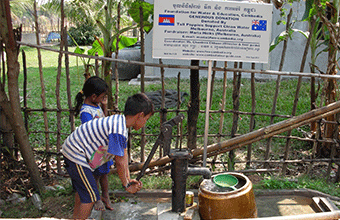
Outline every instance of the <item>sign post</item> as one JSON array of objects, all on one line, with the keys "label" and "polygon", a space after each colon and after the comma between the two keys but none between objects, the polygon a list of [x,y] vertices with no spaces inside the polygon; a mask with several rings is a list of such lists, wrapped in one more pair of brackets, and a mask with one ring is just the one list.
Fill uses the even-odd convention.
[{"label": "sign post", "polygon": [[208,66],[207,85],[207,92],[206,105],[205,118],[205,122],[204,139],[204,143],[203,162],[203,167],[206,167],[207,149],[208,139],[209,121],[209,113],[210,109],[211,89],[211,82],[212,64],[212,60],[209,60],[208,62]]},{"label": "sign post", "polygon": [[256,63],[268,63],[269,52],[269,48],[271,40],[272,4],[229,1],[208,1],[186,0],[154,0],[154,16],[153,43],[152,54],[153,58],[177,59],[200,60],[208,60],[208,75],[206,112],[205,123],[204,146],[203,165],[206,166],[207,149],[207,141],[209,125],[209,115],[210,105],[212,60],[219,61],[249,62]]}]

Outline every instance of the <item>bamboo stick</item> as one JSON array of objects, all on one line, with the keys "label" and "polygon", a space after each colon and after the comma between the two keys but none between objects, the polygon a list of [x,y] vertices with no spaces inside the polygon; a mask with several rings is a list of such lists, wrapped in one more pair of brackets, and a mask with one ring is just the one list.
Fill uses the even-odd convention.
[{"label": "bamboo stick", "polygon": [[[26,51],[22,50],[22,54],[23,68],[24,81],[23,84],[23,94],[24,114],[24,118],[25,128],[27,132],[29,131],[28,126],[28,114],[26,110],[24,109],[27,109],[27,74],[26,57],[25,52]],[[0,50],[2,51],[2,46],[1,44]]]},{"label": "bamboo stick", "polygon": [[[17,40],[17,44],[31,47],[35,48],[39,48],[50,51],[60,53],[81,57],[100,60],[105,61],[123,63],[127,64],[145,66],[170,68],[181,69],[208,70],[208,68],[204,66],[192,66],[178,65],[164,64],[150,63],[138,61],[126,60],[117,59],[105,57],[100,57],[92,56],[84,54],[78,54],[73,52],[61,51],[51,48],[43,46],[39,46],[34,44],[26,43]],[[221,67],[216,67],[212,69],[215,71],[226,71],[231,72],[238,71],[248,73],[262,74],[269,75],[273,75],[305,77],[312,77],[324,79],[340,79],[340,75],[329,75],[313,73],[309,73],[291,72],[284,71],[262,70],[240,69]]]},{"label": "bamboo stick", "polygon": [[[207,146],[207,151],[208,153],[216,151],[219,151],[219,153],[233,149],[235,149],[262,139],[264,139],[276,134],[301,126],[308,123],[313,120],[317,120],[331,114],[336,114],[334,113],[340,112],[340,101],[339,101],[323,107],[292,118],[285,121],[274,124],[237,137],[231,139],[226,141]],[[156,166],[163,165],[171,161],[170,157],[163,157],[156,160],[151,161],[148,167],[152,167]],[[140,163],[138,164],[134,164],[129,166],[130,171],[136,171],[141,169],[144,163]],[[203,154],[203,148],[192,150],[193,158]],[[114,169],[109,172],[114,173],[117,171]]]},{"label": "bamboo stick", "polygon": [[[118,66],[118,62],[115,62],[114,68],[115,80],[115,98],[113,107],[114,105],[114,110],[118,109],[119,91],[119,79]],[[117,33],[119,33],[120,27],[120,21],[121,15],[120,10],[121,12],[121,2],[118,3],[117,12],[117,21],[116,25]],[[116,45],[115,58],[118,59],[119,51],[119,44],[120,36],[121,35],[117,34],[116,39]]]},{"label": "bamboo stick", "polygon": [[[299,77],[296,89],[295,97],[293,105],[292,114],[292,116],[295,116],[298,102],[299,97],[299,93],[301,88],[302,77]],[[291,139],[290,140],[291,132],[293,131],[289,130],[287,135],[288,137],[286,141],[284,156],[284,160],[287,160],[289,156],[290,147],[290,143]],[[285,164],[284,162],[282,169],[282,175],[285,175],[287,167],[288,164]]]},{"label": "bamboo stick", "polygon": [[[39,48],[37,48],[38,57],[39,73],[40,79],[41,93],[42,107],[45,108],[46,108],[46,100],[45,93],[46,95],[44,80],[42,68],[42,65],[41,52]],[[37,45],[40,45],[40,38],[39,33],[40,33],[38,20],[37,11],[36,1],[34,1],[34,12],[36,35],[36,39]],[[43,116],[44,126],[45,131],[48,131],[49,129],[47,113],[45,112],[43,112]],[[49,151],[50,145],[49,138],[49,134],[47,133],[45,133],[45,146],[47,151]],[[46,169],[49,170],[50,170],[50,166],[49,161],[50,163],[50,158],[48,155],[46,158]]]},{"label": "bamboo stick", "polygon": [[5,85],[6,73],[6,69],[5,65],[6,67],[5,57],[4,48],[4,44],[1,38],[0,43],[0,50],[1,64],[0,69],[1,79],[0,83],[4,85]]},{"label": "bamboo stick", "polygon": [[[336,155],[336,147],[339,148],[339,126],[336,126],[333,132],[333,138],[336,143],[337,144],[332,144],[331,147],[330,158],[333,159]],[[327,171],[325,177],[326,175],[326,178],[330,179],[330,175],[332,170],[332,161],[329,161]],[[335,121],[339,122],[340,115],[338,114],[336,114],[336,116]]]},{"label": "bamboo stick", "polygon": [[[177,79],[177,109],[176,114],[178,117],[180,108],[182,102],[181,97],[181,91],[180,87],[181,77],[180,78],[181,73],[179,71]],[[177,131],[176,144],[176,148],[180,147],[179,148],[181,149],[182,144],[182,140],[183,134],[182,135],[183,128],[183,124],[182,121],[178,127]]]},{"label": "bamboo stick", "polygon": [[[280,74],[279,76],[278,74],[276,82],[276,87],[274,95],[272,108],[271,113],[270,124],[273,124],[274,120],[274,115],[276,111],[277,100],[280,88],[281,78]],[[271,137],[267,139],[267,142],[265,156],[265,160],[268,160],[270,155],[272,139],[272,137]],[[266,168],[266,163],[265,166]]]},{"label": "bamboo stick", "polygon": [[[216,72],[214,69],[212,72],[211,80],[210,93],[210,97],[209,110],[211,109],[213,96],[214,84]],[[213,68],[215,68],[217,64],[217,61],[214,61],[213,64]]]},{"label": "bamboo stick", "polygon": [[[145,51],[144,32],[144,26],[143,13],[143,9],[140,5],[139,9],[140,25],[140,33],[141,51],[141,62],[144,63],[145,61]],[[145,159],[145,141],[146,143],[145,136],[145,128],[144,126],[141,130],[141,161],[144,161]],[[144,93],[145,91],[145,79],[144,81],[145,75],[145,66],[143,65],[140,66],[141,84],[141,92]]]},{"label": "bamboo stick", "polygon": [[[66,79],[67,95],[68,105],[69,109],[73,109],[72,105],[71,88],[70,72],[69,65],[69,57],[66,53],[65,56],[65,63]],[[71,130],[71,131],[75,131],[74,112],[72,111],[70,111],[69,119]],[[68,51],[68,45],[66,42],[65,47],[65,51]],[[67,34],[65,30],[64,35],[64,39],[67,39]]]},{"label": "bamboo stick", "polygon": [[[99,63],[98,59],[95,59],[95,75],[99,77],[103,78],[103,76],[100,76],[99,69]],[[96,51],[95,56],[98,57],[98,52],[97,53]]]},{"label": "bamboo stick", "polygon": [[[311,122],[313,120],[317,120],[323,117],[325,117],[338,113],[340,109],[336,109],[334,110],[330,110],[330,111],[305,120],[300,122],[293,123],[292,125],[286,126],[274,131],[268,132],[263,133],[256,137],[251,137],[255,132],[251,135],[247,135],[251,133],[237,137],[239,138],[243,136],[249,136],[244,140],[237,140],[238,143],[234,144],[227,143],[229,144],[226,146],[221,145],[223,146],[217,145],[222,143],[218,143],[214,148],[217,152],[212,153],[208,156],[213,156],[217,153],[222,153],[227,152],[234,149],[239,148],[247,144],[251,143],[267,138],[276,134],[283,133]],[[212,147],[210,152],[213,152]],[[200,152],[195,152],[195,154],[199,153]],[[229,141],[233,140],[234,139],[230,139]]]},{"label": "bamboo stick", "polygon": [[[238,125],[238,120],[239,116],[236,111],[238,111],[240,103],[239,102],[241,78],[241,72],[234,72],[233,83],[233,91],[232,95],[233,99],[233,110],[235,111],[233,115],[233,121],[231,131],[231,137],[234,138],[237,131]],[[235,157],[235,153],[232,149],[229,153],[228,168],[229,171],[234,170],[234,164],[233,164]],[[242,68],[243,63],[241,61],[239,64],[240,69],[241,68]],[[234,65],[235,69],[237,66],[237,62],[235,62]]]},{"label": "bamboo stick", "polygon": [[[165,84],[164,79],[165,81],[164,72],[165,72],[164,68],[160,68],[161,72],[161,79],[162,91],[161,89],[162,95],[161,110],[160,117],[161,115],[160,120],[160,122],[161,124],[167,120],[167,116],[165,106]],[[162,59],[159,59],[159,63],[162,64]]]},{"label": "bamboo stick", "polygon": [[[284,41],[284,45],[282,53],[281,62],[279,67],[279,71],[281,71],[283,67],[284,60],[289,38],[287,37]],[[291,8],[287,17],[286,30],[287,35],[291,26],[291,22],[290,22],[292,15],[293,11],[292,8]],[[290,140],[288,137],[286,141],[284,156],[284,159],[288,159],[289,151]],[[295,107],[297,103],[298,92],[300,88],[299,89],[299,85],[296,91],[295,98],[293,106],[292,114],[294,117],[295,113]],[[283,163],[282,174],[285,175],[286,170],[286,166],[288,165],[284,164]],[[288,135],[286,136],[291,136],[291,131],[288,131]],[[302,77],[299,77],[299,81],[300,79]],[[299,82],[298,85],[300,84]]]},{"label": "bamboo stick", "polygon": [[[252,160],[249,162],[254,163],[289,163],[299,163],[316,162],[340,162],[340,159],[334,158],[316,158],[312,159],[302,159],[288,160],[282,161],[284,160]],[[235,161],[235,163],[245,163],[249,161],[247,161]]]},{"label": "bamboo stick", "polygon": [[[56,80],[56,89],[55,91],[56,95],[57,109],[61,109],[60,94],[60,80],[61,76],[62,60],[63,53],[59,53],[58,60],[58,66]],[[60,51],[62,51],[65,44],[66,39],[64,39],[64,30],[65,32],[64,25],[64,17],[65,19],[64,12],[64,0],[61,0],[61,34]],[[60,136],[61,128],[61,112],[57,110],[57,143],[56,143],[58,153],[61,149],[61,134]],[[57,158],[57,167],[58,173],[62,173],[61,164],[61,158],[59,155]]]},{"label": "bamboo stick", "polygon": [[[223,88],[221,104],[221,110],[224,111],[225,109],[226,97],[227,81],[227,73],[228,72],[224,71],[223,84]],[[222,111],[221,113],[219,125],[219,130],[218,134],[222,134],[223,128],[224,117],[224,113]],[[227,66],[227,62],[226,60],[224,64],[225,66],[226,68]],[[219,143],[221,139],[220,135],[217,140],[218,140]]]},{"label": "bamboo stick", "polygon": [[[252,103],[251,107],[252,105],[251,113],[255,113],[256,103],[255,86],[255,77],[254,73],[251,73],[251,89]],[[254,130],[255,122],[254,114],[251,114],[250,123],[249,127],[250,125],[249,131],[251,132]],[[251,160],[252,148],[252,144],[249,144],[247,147],[247,160]],[[252,69],[255,69],[255,63],[252,63]],[[246,166],[248,168],[250,167],[250,163],[247,163]]]},{"label": "bamboo stick", "polygon": [[[224,71],[223,84],[223,88],[221,104],[221,110],[224,111],[225,109],[226,96],[227,80],[227,73],[228,72]],[[220,142],[221,140],[222,134],[221,136],[223,129],[224,117],[224,113],[222,112],[220,116],[219,126],[219,130],[218,135],[217,142]],[[216,155],[213,159],[212,161],[214,165],[218,155]],[[224,65],[227,66],[227,61],[226,62],[225,60]]]},{"label": "bamboo stick", "polygon": [[[164,68],[161,68],[161,79],[162,91],[161,89],[162,97],[161,105],[160,120],[160,125],[161,125],[167,120],[167,116],[165,106],[165,93],[164,72]],[[166,156],[164,155],[163,154],[162,149],[160,146],[159,151],[159,157]],[[162,59],[159,59],[159,63],[162,63]]]}]

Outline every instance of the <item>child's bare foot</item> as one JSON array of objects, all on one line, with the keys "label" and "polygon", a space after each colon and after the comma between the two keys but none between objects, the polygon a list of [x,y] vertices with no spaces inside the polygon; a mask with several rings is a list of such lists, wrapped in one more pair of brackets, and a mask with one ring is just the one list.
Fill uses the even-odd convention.
[{"label": "child's bare foot", "polygon": [[94,209],[98,211],[105,211],[105,207],[102,201],[101,200],[97,200],[99,201],[96,201],[94,205]]},{"label": "child's bare foot", "polygon": [[112,204],[109,198],[106,198],[102,197],[102,200],[105,205],[106,208],[110,210],[113,210],[113,207],[111,206]]}]

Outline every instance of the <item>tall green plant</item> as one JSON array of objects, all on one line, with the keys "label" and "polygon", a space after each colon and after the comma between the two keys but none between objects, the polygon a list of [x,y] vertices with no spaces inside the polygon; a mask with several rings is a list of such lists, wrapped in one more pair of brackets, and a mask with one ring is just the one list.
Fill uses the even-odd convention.
[{"label": "tall green plant", "polygon": [[[145,31],[150,31],[152,26],[152,22],[148,22],[153,12],[153,5],[145,2],[139,1],[135,1],[132,5],[129,1],[123,2],[123,7],[120,7],[120,3],[113,0],[101,0],[93,1],[79,0],[75,0],[71,3],[78,6],[78,10],[82,10],[83,12],[82,16],[86,16],[90,19],[93,19],[98,26],[101,31],[103,39],[102,41],[97,41],[101,48],[103,52],[103,57],[111,57],[112,53],[120,48],[116,48],[112,46],[117,38],[124,33],[129,30],[133,29],[138,28],[139,24],[135,20],[136,24],[126,24],[125,28],[120,29],[117,24],[122,20],[129,17],[127,11],[128,8],[132,14],[140,8],[143,8],[143,23]],[[109,86],[109,90],[112,90],[112,83],[110,71],[110,62],[105,61],[103,64],[103,69],[105,80]],[[113,103],[112,92],[109,92],[108,103],[109,108],[113,108]],[[132,19],[138,19],[133,16]]]},{"label": "tall green plant", "polygon": [[305,31],[298,29],[293,28],[295,23],[295,21],[291,22],[291,24],[287,24],[286,20],[284,20],[287,15],[286,14],[287,9],[285,8],[280,8],[281,12],[280,15],[282,19],[277,22],[277,25],[283,24],[284,25],[288,25],[287,30],[282,31],[279,35],[275,37],[275,39],[271,42],[270,46],[269,51],[270,52],[276,48],[280,43],[288,40],[289,38],[291,41],[294,33],[299,33],[308,38],[308,31]]}]

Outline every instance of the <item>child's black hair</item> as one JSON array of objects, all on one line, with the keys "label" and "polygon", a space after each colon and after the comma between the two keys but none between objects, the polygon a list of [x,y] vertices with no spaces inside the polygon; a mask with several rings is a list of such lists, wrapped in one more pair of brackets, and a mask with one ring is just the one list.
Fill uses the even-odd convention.
[{"label": "child's black hair", "polygon": [[143,93],[138,93],[134,95],[129,97],[128,98],[125,104],[124,115],[126,116],[128,115],[133,116],[143,111],[144,115],[148,115],[151,113],[152,116],[154,113],[154,106],[151,100]]},{"label": "child's black hair", "polygon": [[78,116],[80,112],[81,107],[84,101],[84,97],[86,98],[94,94],[98,96],[103,93],[108,91],[108,86],[106,82],[104,80],[97,76],[92,76],[86,80],[81,91],[76,95],[75,100],[75,116]]}]

